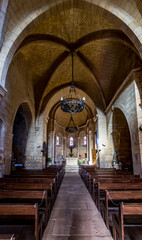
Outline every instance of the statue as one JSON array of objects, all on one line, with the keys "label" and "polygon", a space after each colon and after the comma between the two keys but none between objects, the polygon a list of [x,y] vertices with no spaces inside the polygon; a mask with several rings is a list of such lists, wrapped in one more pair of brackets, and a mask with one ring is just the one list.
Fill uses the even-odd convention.
[{"label": "statue", "polygon": [[119,160],[119,155],[118,151],[115,151],[113,155],[112,167],[113,166],[116,164],[118,164]]}]

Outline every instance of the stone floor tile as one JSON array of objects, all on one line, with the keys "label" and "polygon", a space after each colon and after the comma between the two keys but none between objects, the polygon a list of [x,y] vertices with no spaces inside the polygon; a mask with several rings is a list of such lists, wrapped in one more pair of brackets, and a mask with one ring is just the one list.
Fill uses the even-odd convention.
[{"label": "stone floor tile", "polygon": [[64,219],[65,220],[56,220],[55,223],[53,230],[52,235],[63,236],[70,236],[70,233],[71,225],[69,221]]},{"label": "stone floor tile", "polygon": [[78,210],[74,211],[74,209],[70,209],[69,212],[69,220],[72,220],[76,222],[81,221],[86,221],[90,220],[92,221],[99,216],[100,219],[100,214],[98,212],[90,210],[85,210],[81,211],[83,210]]},{"label": "stone floor tile", "polygon": [[45,230],[44,235],[42,240],[112,240],[110,233],[106,227],[103,220],[94,203],[89,193],[81,179],[78,173],[66,173],[60,188],[53,210],[47,227]]},{"label": "stone floor tile", "polygon": [[[48,240],[69,240],[71,238],[68,236],[48,236],[48,237]],[[47,238],[45,239],[43,240],[46,240]],[[76,238],[76,240],[77,240],[77,239]]]},{"label": "stone floor tile", "polygon": [[69,209],[58,209],[54,208],[53,210],[50,218],[53,220],[62,219],[69,219]]},{"label": "stone floor tile", "polygon": [[[100,237],[98,236],[92,237],[88,236],[90,237],[86,236],[86,237],[81,236],[80,238],[80,236],[74,237],[76,236],[71,236],[71,237],[67,239],[72,240],[113,240],[109,237],[101,236]],[[55,238],[54,240],[56,240]]]},{"label": "stone floor tile", "polygon": [[60,200],[56,202],[54,206],[55,210],[56,208],[59,209],[57,208],[64,209],[68,209],[72,208],[77,209],[87,209],[87,205],[86,202],[79,202],[65,201],[60,201]]},{"label": "stone floor tile", "polygon": [[48,225],[45,230],[44,232],[44,236],[43,236],[42,240],[46,240],[48,235],[52,235],[55,222],[55,220],[50,219],[48,223]]}]

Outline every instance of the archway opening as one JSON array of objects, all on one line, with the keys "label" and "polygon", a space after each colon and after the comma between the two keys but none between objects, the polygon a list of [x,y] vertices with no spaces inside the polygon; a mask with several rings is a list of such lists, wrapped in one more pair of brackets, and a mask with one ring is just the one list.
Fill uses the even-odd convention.
[{"label": "archway opening", "polygon": [[130,133],[127,121],[125,116],[121,110],[117,108],[115,108],[113,114],[113,133],[112,131],[113,138],[114,150],[116,154],[117,152],[117,158],[118,164],[122,163],[122,169],[126,169],[133,172],[132,156],[131,147],[131,142]]},{"label": "archway opening", "polygon": [[28,103],[23,103],[18,109],[18,110],[16,114],[13,126],[13,133],[12,152],[12,166],[23,167],[25,166],[26,156],[26,152],[28,139],[28,135],[30,128],[32,120],[32,116],[29,108],[27,104]]}]

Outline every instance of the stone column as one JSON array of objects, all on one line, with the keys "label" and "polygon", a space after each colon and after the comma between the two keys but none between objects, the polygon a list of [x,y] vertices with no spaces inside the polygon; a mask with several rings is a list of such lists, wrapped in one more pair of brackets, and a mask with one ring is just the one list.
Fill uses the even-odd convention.
[{"label": "stone column", "polygon": [[106,167],[107,167],[107,147],[106,149],[107,141],[107,133],[106,120],[106,116],[103,112],[98,109],[97,108],[98,116],[98,148],[99,152],[100,166],[101,168]]},{"label": "stone column", "polygon": [[2,174],[6,174],[9,175],[11,171],[11,162],[12,154],[11,156],[12,152],[12,146],[13,134],[8,132],[9,131],[6,131],[5,136],[4,152],[4,161],[1,167],[2,173]]},{"label": "stone column", "polygon": [[78,137],[78,143],[77,154],[77,158],[79,158],[79,147],[80,137]]},{"label": "stone column", "polygon": [[93,131],[93,145],[92,143],[93,147],[93,165],[94,163],[96,167],[97,165],[96,154],[95,141],[95,131],[97,119],[97,116],[93,118],[93,122],[94,126]]},{"label": "stone column", "polygon": [[[130,121],[130,125],[131,143],[132,154],[133,164],[133,170],[134,174],[140,174],[142,178],[142,133],[141,129],[142,123],[142,72],[136,72],[134,75],[135,79],[134,83],[135,93],[135,99],[136,103],[133,102],[131,105],[131,110],[132,114],[130,115],[133,117],[129,117]],[[136,111],[135,109],[136,107]]]},{"label": "stone column", "polygon": [[52,139],[52,144],[51,151],[52,157],[51,155],[52,160],[52,164],[54,164],[55,160],[55,131],[52,131],[51,133]]},{"label": "stone column", "polygon": [[90,135],[86,134],[87,142],[87,161],[89,161],[89,136]]},{"label": "stone column", "polygon": [[66,158],[66,137],[63,137],[63,153],[65,160]]},{"label": "stone column", "polygon": [[93,132],[89,131],[89,165],[92,165],[92,133]]}]

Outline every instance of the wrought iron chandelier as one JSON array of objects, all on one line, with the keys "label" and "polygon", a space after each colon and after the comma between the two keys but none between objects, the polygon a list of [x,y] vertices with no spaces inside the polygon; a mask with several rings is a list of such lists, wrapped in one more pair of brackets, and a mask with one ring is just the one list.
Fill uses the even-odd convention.
[{"label": "wrought iron chandelier", "polygon": [[66,131],[72,133],[76,132],[78,129],[78,127],[76,126],[72,117],[72,114],[69,121],[69,122],[66,128]]},{"label": "wrought iron chandelier", "polygon": [[82,112],[84,108],[85,97],[82,98],[82,99],[77,96],[75,87],[74,83],[73,66],[73,57],[74,53],[72,51],[72,80],[68,96],[66,98],[62,98],[61,96],[61,108],[64,112],[68,112],[72,114]]}]

